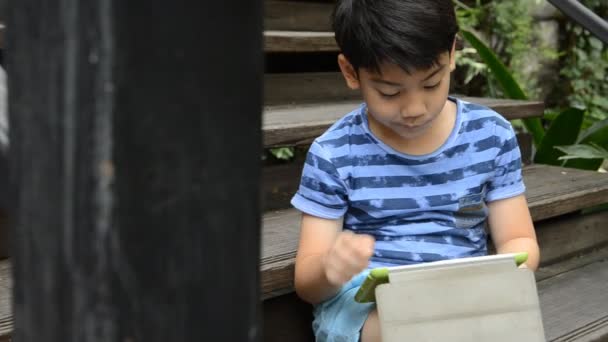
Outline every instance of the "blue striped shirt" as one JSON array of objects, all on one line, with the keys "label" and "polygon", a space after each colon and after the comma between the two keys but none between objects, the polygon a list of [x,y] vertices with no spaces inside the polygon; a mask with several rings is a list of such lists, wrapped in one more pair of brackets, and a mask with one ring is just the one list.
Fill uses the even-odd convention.
[{"label": "blue striped shirt", "polygon": [[369,127],[365,104],[343,117],[312,143],[306,159],[299,189],[291,201],[292,205],[301,211],[314,216],[330,219],[344,218],[343,229],[374,236],[376,240],[375,250],[369,267],[392,266],[487,254],[487,238],[485,226],[488,213],[486,203],[522,194],[525,190],[521,173],[521,157],[515,134],[510,123],[491,109],[450,97],[458,104],[455,125],[445,144],[428,155],[408,155],[395,150],[375,137]]}]

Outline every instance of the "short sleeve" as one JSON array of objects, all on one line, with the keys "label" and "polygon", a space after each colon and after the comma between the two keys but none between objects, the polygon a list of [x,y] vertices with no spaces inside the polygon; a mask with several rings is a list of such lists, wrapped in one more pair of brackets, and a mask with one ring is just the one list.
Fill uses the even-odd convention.
[{"label": "short sleeve", "polygon": [[316,142],[311,145],[308,152],[302,173],[301,181],[297,192],[291,200],[291,204],[299,210],[310,215],[328,219],[336,219],[342,217],[346,211],[347,207],[347,197],[348,191],[330,157],[320,144]]},{"label": "short sleeve", "polygon": [[505,120],[496,126],[496,134],[500,142],[499,147],[499,151],[495,159],[495,171],[492,179],[490,180],[486,196],[486,201],[489,202],[512,197],[519,195],[525,192],[525,187],[522,175],[522,167],[521,154],[515,133],[510,123]]}]

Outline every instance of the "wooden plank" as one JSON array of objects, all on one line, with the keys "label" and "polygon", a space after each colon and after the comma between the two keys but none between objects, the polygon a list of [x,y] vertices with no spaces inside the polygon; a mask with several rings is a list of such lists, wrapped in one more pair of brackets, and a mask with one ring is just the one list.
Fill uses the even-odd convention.
[{"label": "wooden plank", "polygon": [[270,298],[293,291],[294,264],[299,238],[299,228],[301,213],[296,210],[292,209],[290,210],[280,211],[268,213],[263,215],[262,248],[261,263],[260,267],[262,299]]},{"label": "wooden plank", "polygon": [[346,86],[345,81],[341,73],[337,72],[320,72],[316,73],[276,74],[264,74],[264,105],[268,107],[276,107],[284,105],[291,106],[299,104],[318,104],[330,102],[357,101],[361,100],[360,91],[351,90]]},{"label": "wooden plank", "polygon": [[541,265],[545,265],[550,264],[600,246],[608,244],[608,230],[606,224],[608,221],[608,211],[582,215],[573,214],[554,218],[535,224],[538,241],[542,249],[541,260]]},{"label": "wooden plank", "polygon": [[535,273],[535,277],[538,282],[570,271],[579,268],[586,266],[599,261],[608,261],[608,246],[602,246],[602,247],[585,252],[549,265],[542,265]]},{"label": "wooden plank", "polygon": [[[341,102],[350,101],[355,103],[361,101],[360,91],[354,91],[348,88],[340,72],[312,72],[308,73],[292,73],[264,74],[265,93],[264,104],[270,110],[275,109],[288,108],[299,105],[308,104],[324,106],[331,102]],[[530,101],[526,102],[507,99],[490,99],[474,97],[468,97],[470,101],[497,108],[505,115],[509,115],[510,119],[530,117],[542,117],[545,105],[539,101]],[[467,98],[458,95],[457,97]]]},{"label": "wooden plank", "polygon": [[[305,104],[323,106],[330,102],[349,102],[357,103],[361,101],[360,91],[354,91],[348,88],[340,72],[318,72],[314,73],[294,73],[264,74],[265,93],[264,104],[268,110],[290,108]],[[493,99],[474,97],[464,97],[457,95],[457,97],[491,107],[512,119],[531,117],[542,117],[545,105],[540,101],[524,101],[505,99]]]},{"label": "wooden plank", "polygon": [[[330,19],[319,12],[327,10],[322,4],[308,4],[308,6],[300,4],[299,7],[304,13],[298,13],[292,9],[287,10],[292,13],[282,12],[287,16],[283,18],[276,17],[280,13],[271,13],[273,17],[267,19],[267,27],[264,33],[264,52],[271,53],[283,52],[288,53],[311,52],[337,52],[340,50],[334,38],[334,34],[331,28],[324,29],[329,23]],[[463,47],[463,42],[461,36],[456,36],[456,49],[460,51]],[[280,28],[285,26],[285,30]]]},{"label": "wooden plank", "polygon": [[12,332],[13,328],[12,299],[12,271],[10,263],[7,259],[3,260],[0,260],[0,340],[3,338],[9,337]]},{"label": "wooden plank", "polygon": [[586,266],[542,281],[538,283],[538,289],[547,341],[591,341],[608,336],[608,292],[605,287],[608,282],[608,261],[599,261]]},{"label": "wooden plank", "polygon": [[[534,165],[523,169],[524,177],[527,187],[528,201],[532,216],[535,222],[575,211],[603,203],[608,203],[608,175],[595,172],[566,169],[552,166],[540,165]],[[265,214],[263,218],[262,251],[261,269],[263,298],[268,298],[292,291],[293,283],[293,265],[299,237],[299,224],[300,212],[294,209],[288,209]],[[606,240],[606,232],[602,232],[602,222],[606,216],[605,212],[584,219],[581,224],[577,224],[573,227],[579,230],[579,235],[590,231],[594,238],[601,238],[598,244]],[[573,241],[570,246],[563,247],[564,256],[595,246],[593,238],[583,237],[581,241]],[[550,243],[562,243],[562,239],[556,234],[550,233],[551,221],[543,231],[549,232],[547,236],[539,238]],[[560,259],[560,250],[558,246],[550,245],[552,249],[547,262]],[[563,232],[568,230],[571,226],[566,224],[556,227]],[[573,238],[577,236],[573,231],[569,238]]]},{"label": "wooden plank", "polygon": [[527,195],[531,213],[535,221],[546,219],[608,202],[608,174],[574,169],[568,169],[543,165],[532,165],[524,170],[525,181],[528,187]]},{"label": "wooden plank", "polygon": [[[264,143],[265,147],[287,145],[300,145],[309,143],[328,129],[334,123],[360,105],[359,101],[340,102],[309,104],[290,106],[269,106],[265,108],[263,120]],[[510,120],[528,117],[540,117],[543,113],[544,103],[537,101],[524,101],[497,99],[463,97],[463,100],[474,102],[491,108]]]},{"label": "wooden plank", "polygon": [[292,162],[281,165],[277,165],[267,166],[262,169],[262,182],[261,186],[262,196],[262,211],[265,212],[289,208],[291,198],[296,191],[299,185],[302,169],[304,162],[304,155],[296,157]]},{"label": "wooden plank", "polygon": [[290,31],[277,31],[269,30],[264,32],[264,51],[268,53],[289,52],[295,53],[306,52],[336,52],[339,50],[334,38],[333,32]]},{"label": "wooden plank", "polygon": [[325,32],[332,31],[331,22],[331,14],[333,7],[333,3],[306,2],[301,1],[265,1],[264,28],[268,30],[299,31],[323,31]]}]

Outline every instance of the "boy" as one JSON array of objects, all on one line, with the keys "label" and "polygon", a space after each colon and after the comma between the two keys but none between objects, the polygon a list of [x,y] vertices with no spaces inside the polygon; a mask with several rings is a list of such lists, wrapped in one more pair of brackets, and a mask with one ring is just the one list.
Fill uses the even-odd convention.
[{"label": "boy", "polygon": [[455,68],[454,41],[458,28],[451,0],[338,0],[333,17],[336,40],[341,49],[338,62],[348,86],[361,91],[365,103],[338,121],[311,145],[304,168],[300,187],[291,204],[303,212],[300,241],[295,268],[295,287],[299,296],[315,306],[313,327],[317,341],[379,341],[380,336],[377,313],[373,305],[355,303],[353,297],[371,267],[392,266],[487,254],[485,223],[487,222],[498,253],[529,252],[527,267],[537,269],[539,251],[524,192],[520,154],[514,132],[508,121],[489,109],[448,97],[450,74]]}]

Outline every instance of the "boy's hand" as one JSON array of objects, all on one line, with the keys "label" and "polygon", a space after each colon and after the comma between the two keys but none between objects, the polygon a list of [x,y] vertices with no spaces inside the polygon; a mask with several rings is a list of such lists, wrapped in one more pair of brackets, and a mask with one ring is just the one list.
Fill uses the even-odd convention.
[{"label": "boy's hand", "polygon": [[355,234],[349,231],[344,231],[339,234],[332,247],[323,258],[323,267],[326,278],[331,285],[340,286],[352,279],[352,277],[366,269],[374,250],[375,239],[371,236],[367,235]]}]

